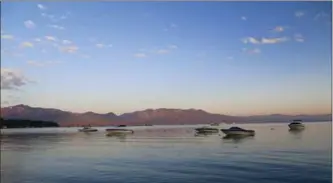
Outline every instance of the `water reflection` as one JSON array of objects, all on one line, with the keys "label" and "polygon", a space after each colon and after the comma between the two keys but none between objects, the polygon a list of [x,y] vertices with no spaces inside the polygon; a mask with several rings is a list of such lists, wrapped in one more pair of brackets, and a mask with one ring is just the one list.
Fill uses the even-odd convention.
[{"label": "water reflection", "polygon": [[237,143],[241,143],[247,140],[253,140],[254,138],[254,136],[250,136],[238,135],[237,136],[233,135],[227,135],[222,138],[222,139],[227,142]]}]

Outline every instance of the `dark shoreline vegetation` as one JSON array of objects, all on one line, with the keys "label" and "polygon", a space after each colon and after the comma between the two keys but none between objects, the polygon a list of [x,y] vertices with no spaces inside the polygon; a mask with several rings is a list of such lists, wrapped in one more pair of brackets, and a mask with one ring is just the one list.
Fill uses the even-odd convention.
[{"label": "dark shoreline vegetation", "polygon": [[0,128],[35,128],[52,127],[59,127],[59,124],[55,122],[47,121],[28,120],[20,119],[5,119],[1,118],[0,121]]}]

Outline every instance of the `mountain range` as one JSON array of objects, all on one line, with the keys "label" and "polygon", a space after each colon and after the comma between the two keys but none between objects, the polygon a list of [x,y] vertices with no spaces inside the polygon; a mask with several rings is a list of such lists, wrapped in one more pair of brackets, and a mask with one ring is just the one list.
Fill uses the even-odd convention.
[{"label": "mountain range", "polygon": [[214,114],[198,109],[170,109],[164,108],[154,109],[150,109],[117,115],[111,112],[102,114],[92,112],[76,113],[50,108],[33,107],[21,104],[13,106],[1,108],[1,117],[5,119],[18,119],[33,120],[52,121],[56,122],[61,126],[81,126],[90,124],[94,126],[104,126],[125,124],[126,125],[133,125],[154,124],[152,125],[163,124],[169,125],[176,124],[201,124],[229,122],[242,123],[252,123],[275,122],[288,122],[294,119],[301,119],[306,122],[309,121],[313,122],[326,121],[332,121],[332,114],[316,115],[285,115],[279,114],[248,116],[234,116],[218,114]]}]

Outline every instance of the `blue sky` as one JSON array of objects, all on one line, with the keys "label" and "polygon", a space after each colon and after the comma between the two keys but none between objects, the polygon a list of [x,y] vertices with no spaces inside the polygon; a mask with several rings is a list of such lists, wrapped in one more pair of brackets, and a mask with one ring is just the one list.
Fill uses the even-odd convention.
[{"label": "blue sky", "polygon": [[331,112],[331,21],[331,2],[145,2],[33,2],[2,2],[1,13],[1,106],[15,105],[21,103],[33,106],[58,108],[77,112],[92,111],[103,113],[108,112],[122,113],[151,108],[198,108],[210,112],[234,115],[247,115],[281,113],[288,114],[318,114]]}]

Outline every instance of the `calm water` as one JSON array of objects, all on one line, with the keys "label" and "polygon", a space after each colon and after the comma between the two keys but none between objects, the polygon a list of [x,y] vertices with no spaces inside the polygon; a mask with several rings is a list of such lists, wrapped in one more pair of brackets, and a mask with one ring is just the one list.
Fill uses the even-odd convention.
[{"label": "calm water", "polygon": [[331,182],[332,173],[331,162],[331,123],[306,123],[306,129],[299,133],[290,133],[286,124],[243,124],[238,126],[256,130],[256,136],[242,139],[223,139],[223,134],[207,136],[194,136],[193,129],[197,126],[169,126],[135,127],[135,134],[124,137],[106,137],[102,127],[100,132],[88,134],[77,132],[77,128],[35,129],[10,129],[2,130],[1,159],[1,183],[8,183],[70,183],[74,182],[91,183],[100,182],[111,183],[145,183],[149,182],[156,183],[200,183],[217,182],[238,183],[242,182],[251,183],[261,182],[266,183],[327,183]]}]

